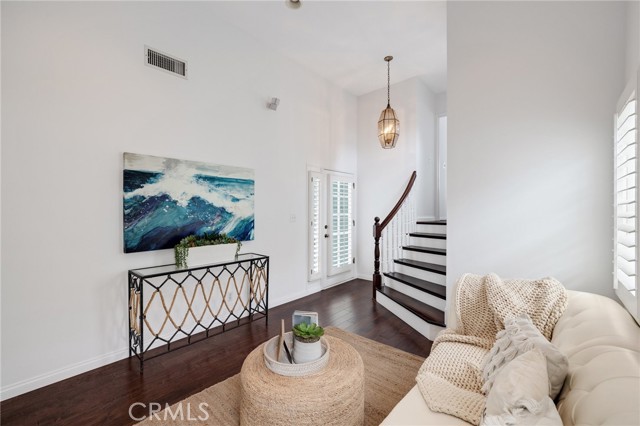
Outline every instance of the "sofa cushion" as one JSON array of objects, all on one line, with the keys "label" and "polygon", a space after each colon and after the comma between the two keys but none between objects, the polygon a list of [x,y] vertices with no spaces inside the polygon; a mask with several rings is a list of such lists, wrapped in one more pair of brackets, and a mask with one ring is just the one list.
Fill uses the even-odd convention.
[{"label": "sofa cushion", "polygon": [[551,398],[555,398],[559,393],[563,385],[568,369],[568,358],[546,339],[534,325],[529,317],[525,314],[520,316],[508,318],[505,322],[505,329],[498,332],[496,342],[485,358],[485,363],[483,369],[483,376],[484,384],[482,389],[484,393],[488,394],[498,373],[510,362],[518,356],[534,348],[540,349],[547,361],[546,371],[549,377],[549,386],[548,393]]},{"label": "sofa cushion", "polygon": [[548,397],[549,387],[549,380],[547,372],[547,359],[538,347],[519,355],[500,370],[488,395],[484,416],[480,426],[523,425],[548,425],[563,426],[553,401]]},{"label": "sofa cushion", "polygon": [[414,426],[418,425],[437,426],[469,426],[469,424],[463,420],[450,415],[431,411],[427,405],[417,385],[416,384],[408,393],[394,408],[381,424],[381,426]]},{"label": "sofa cushion", "polygon": [[640,397],[640,327],[623,307],[613,300],[599,295],[572,291],[569,295],[569,304],[554,330],[552,341],[569,359],[569,371],[557,403],[558,410],[565,425],[640,425],[640,408],[638,404]]}]

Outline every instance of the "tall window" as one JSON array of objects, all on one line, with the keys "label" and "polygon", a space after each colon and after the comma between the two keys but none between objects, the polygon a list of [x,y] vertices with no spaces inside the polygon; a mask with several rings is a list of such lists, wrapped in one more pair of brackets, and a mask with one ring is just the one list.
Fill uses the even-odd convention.
[{"label": "tall window", "polygon": [[637,275],[638,244],[638,157],[637,153],[638,137],[638,116],[637,81],[632,81],[626,87],[617,105],[615,117],[614,182],[615,182],[614,193],[615,224],[614,231],[614,287],[618,296],[626,308],[634,317],[637,321],[640,316],[638,312]]}]

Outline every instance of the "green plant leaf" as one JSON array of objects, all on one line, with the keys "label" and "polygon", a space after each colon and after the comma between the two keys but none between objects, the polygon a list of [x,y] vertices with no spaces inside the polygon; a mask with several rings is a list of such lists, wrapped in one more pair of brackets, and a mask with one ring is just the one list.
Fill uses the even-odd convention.
[{"label": "green plant leaf", "polygon": [[297,336],[304,339],[309,339],[317,337],[320,337],[324,335],[324,329],[316,324],[315,323],[309,324],[304,323],[300,323],[293,327],[292,332]]}]

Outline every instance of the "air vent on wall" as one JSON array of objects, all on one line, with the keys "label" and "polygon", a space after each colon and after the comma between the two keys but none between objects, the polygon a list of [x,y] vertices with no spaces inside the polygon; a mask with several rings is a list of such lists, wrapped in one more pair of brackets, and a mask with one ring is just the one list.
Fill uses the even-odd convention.
[{"label": "air vent on wall", "polygon": [[186,78],[187,68],[187,62],[160,52],[145,45],[145,56],[147,65],[152,66],[181,77]]}]

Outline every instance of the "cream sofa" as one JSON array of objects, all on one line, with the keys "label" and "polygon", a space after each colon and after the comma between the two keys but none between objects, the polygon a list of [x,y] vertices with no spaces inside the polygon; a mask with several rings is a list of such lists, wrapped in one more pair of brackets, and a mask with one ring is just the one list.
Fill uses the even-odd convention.
[{"label": "cream sofa", "polygon": [[[565,426],[582,425],[640,425],[640,328],[624,308],[609,298],[589,293],[570,291],[568,306],[554,329],[552,341],[569,359],[569,372],[557,402],[557,407]],[[448,415],[432,412],[427,406],[415,385],[411,390],[396,406],[381,425],[400,426],[435,425],[439,426],[468,425],[465,421]]]}]

